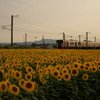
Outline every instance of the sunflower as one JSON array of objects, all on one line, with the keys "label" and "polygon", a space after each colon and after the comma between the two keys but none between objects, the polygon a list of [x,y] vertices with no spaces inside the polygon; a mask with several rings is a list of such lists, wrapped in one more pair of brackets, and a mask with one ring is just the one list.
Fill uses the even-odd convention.
[{"label": "sunflower", "polygon": [[31,67],[26,67],[26,71],[27,73],[31,73],[33,70],[33,68]]},{"label": "sunflower", "polygon": [[80,63],[76,62],[72,64],[73,67],[78,69],[80,65]]},{"label": "sunflower", "polygon": [[11,76],[12,76],[12,72],[15,71],[13,69],[9,69],[8,71],[8,75]]},{"label": "sunflower", "polygon": [[86,71],[90,71],[91,66],[90,68],[90,66],[85,66],[84,70]]},{"label": "sunflower", "polygon": [[7,80],[9,80],[9,76],[8,73],[4,73],[6,74],[3,74],[3,77]]},{"label": "sunflower", "polygon": [[76,76],[80,73],[79,72],[77,68],[73,68],[72,70],[71,68],[71,74],[72,76]]},{"label": "sunflower", "polygon": [[2,73],[3,75],[5,72],[5,70],[3,69],[0,70]]},{"label": "sunflower", "polygon": [[5,72],[4,68],[0,66],[0,70],[2,73],[3,75]]},{"label": "sunflower", "polygon": [[98,62],[97,65],[100,66],[100,62]]},{"label": "sunflower", "polygon": [[67,81],[65,80],[70,80],[71,79],[71,75],[69,73],[65,73],[62,75],[64,80]]},{"label": "sunflower", "polygon": [[18,65],[18,60],[16,58],[14,61],[15,66],[17,63]]},{"label": "sunflower", "polygon": [[28,92],[30,92],[34,91],[35,87],[35,86],[34,82],[30,81],[25,81],[23,88],[24,89]]},{"label": "sunflower", "polygon": [[21,88],[25,87],[24,86],[25,80],[24,79],[20,79],[18,83]]},{"label": "sunflower", "polygon": [[82,77],[83,80],[88,80],[89,77],[88,74],[84,74]]},{"label": "sunflower", "polygon": [[82,70],[86,69],[84,68],[86,67],[82,64],[81,64],[79,69]]},{"label": "sunflower", "polygon": [[20,71],[16,71],[14,72],[14,76],[17,80],[18,79],[22,78],[22,72]]},{"label": "sunflower", "polygon": [[56,65],[55,68],[57,70],[61,70],[61,66],[60,65]]},{"label": "sunflower", "polygon": [[98,71],[100,71],[100,66],[98,66]]},{"label": "sunflower", "polygon": [[94,66],[91,68],[91,72],[95,72],[99,69],[95,66]]},{"label": "sunflower", "polygon": [[7,90],[6,82],[2,81],[0,84],[0,89],[2,92],[6,92]]},{"label": "sunflower", "polygon": [[68,73],[68,69],[67,68],[63,68],[61,72],[62,74],[67,73]]},{"label": "sunflower", "polygon": [[38,62],[39,61],[34,61],[34,65],[39,65]]},{"label": "sunflower", "polygon": [[54,60],[52,59],[46,61],[50,63],[53,64],[54,62]]},{"label": "sunflower", "polygon": [[53,70],[52,74],[55,78],[59,77],[57,76],[60,75],[60,71],[58,70]]},{"label": "sunflower", "polygon": [[10,86],[10,81],[8,80],[5,81],[7,87],[9,88]]},{"label": "sunflower", "polygon": [[32,74],[29,74],[29,73],[25,75],[25,79],[29,81],[32,80]]},{"label": "sunflower", "polygon": [[35,81],[34,83],[35,87],[34,91],[37,92],[38,92],[38,85]]},{"label": "sunflower", "polygon": [[43,73],[43,69],[39,69],[38,73],[39,71],[39,74],[41,74]]},{"label": "sunflower", "polygon": [[36,76],[36,71],[33,71],[32,74],[32,76],[35,80]]},{"label": "sunflower", "polygon": [[18,86],[14,85],[10,85],[10,89],[9,87],[10,94],[11,93],[15,95],[18,95],[20,90]]},{"label": "sunflower", "polygon": [[91,62],[85,62],[85,64],[84,62],[85,66],[90,67],[91,66]]},{"label": "sunflower", "polygon": [[22,68],[22,65],[21,64],[17,64],[17,68],[20,69]]},{"label": "sunflower", "polygon": [[40,66],[38,64],[36,67],[36,71],[38,72],[40,68]]},{"label": "sunflower", "polygon": [[46,71],[44,74],[44,75],[48,80],[49,78],[49,71]]},{"label": "sunflower", "polygon": [[42,84],[46,84],[47,83],[45,79],[44,79],[42,75],[40,75],[39,79],[40,77],[40,81]]},{"label": "sunflower", "polygon": [[62,75],[58,75],[57,78],[57,80],[62,80]]},{"label": "sunflower", "polygon": [[7,70],[11,67],[10,66],[9,64],[6,64],[5,67]]},{"label": "sunflower", "polygon": [[24,66],[25,68],[28,67],[30,66],[26,63],[24,63]]},{"label": "sunflower", "polygon": [[70,63],[69,65],[68,63],[65,67],[65,68],[70,69],[71,67]]},{"label": "sunflower", "polygon": [[16,64],[14,64],[11,66],[14,70],[16,68]]}]

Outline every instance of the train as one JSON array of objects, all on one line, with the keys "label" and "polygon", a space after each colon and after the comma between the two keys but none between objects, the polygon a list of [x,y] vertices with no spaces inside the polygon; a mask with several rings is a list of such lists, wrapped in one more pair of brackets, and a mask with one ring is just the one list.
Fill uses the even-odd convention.
[{"label": "train", "polygon": [[100,49],[100,42],[86,41],[78,42],[80,41],[71,39],[69,40],[64,40],[66,41],[62,40],[56,40],[56,47],[60,49]]}]

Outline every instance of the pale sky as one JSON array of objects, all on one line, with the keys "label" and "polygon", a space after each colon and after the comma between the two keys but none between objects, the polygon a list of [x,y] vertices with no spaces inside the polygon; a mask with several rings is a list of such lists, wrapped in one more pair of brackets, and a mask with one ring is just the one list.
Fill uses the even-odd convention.
[{"label": "pale sky", "polygon": [[[62,39],[62,32],[65,32],[66,36],[66,39],[68,39],[68,36],[71,35],[76,39],[77,38],[78,40],[78,35],[82,35],[82,39],[83,37],[84,39],[86,32],[92,32],[89,34],[90,40],[94,40],[93,36],[94,37],[97,36],[97,41],[100,41],[100,0],[0,0],[0,42],[10,42],[11,33],[10,30],[2,29],[1,26],[8,25],[12,24],[11,23],[11,15],[19,15],[19,18],[14,17],[14,42],[23,42],[25,33],[27,33],[28,37],[28,41],[32,41],[39,40],[43,37],[41,36],[44,35],[44,38],[57,39]],[[10,28],[10,25],[9,27],[6,28]],[[37,38],[37,39],[35,38],[36,36]]]}]

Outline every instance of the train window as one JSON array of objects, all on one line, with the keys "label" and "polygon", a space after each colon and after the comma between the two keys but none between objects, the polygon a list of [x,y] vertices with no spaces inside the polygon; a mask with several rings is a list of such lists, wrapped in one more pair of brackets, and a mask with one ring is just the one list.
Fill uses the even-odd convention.
[{"label": "train window", "polygon": [[82,43],[78,42],[78,46],[79,45]]},{"label": "train window", "polygon": [[72,43],[71,41],[70,45],[74,45],[73,41]]}]

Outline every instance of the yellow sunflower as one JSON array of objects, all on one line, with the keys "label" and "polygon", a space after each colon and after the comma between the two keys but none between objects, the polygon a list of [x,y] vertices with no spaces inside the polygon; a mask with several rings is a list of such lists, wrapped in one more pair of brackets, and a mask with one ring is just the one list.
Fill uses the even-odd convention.
[{"label": "yellow sunflower", "polygon": [[34,91],[35,87],[35,86],[34,82],[30,81],[25,81],[23,88],[24,89],[28,92],[30,92]]},{"label": "yellow sunflower", "polygon": [[60,75],[60,71],[58,70],[53,70],[52,74],[55,78],[59,77],[57,76]]},{"label": "yellow sunflower", "polygon": [[95,66],[94,66],[91,68],[91,72],[95,72],[99,69]]},{"label": "yellow sunflower", "polygon": [[79,72],[77,68],[73,68],[72,70],[71,68],[71,74],[72,76],[76,76],[80,73]]},{"label": "yellow sunflower", "polygon": [[9,82],[11,81],[7,80],[5,81],[7,88],[9,88],[11,83]]},{"label": "yellow sunflower", "polygon": [[9,92],[15,95],[18,95],[20,91],[19,87],[15,85],[10,85],[9,91],[11,91]]},{"label": "yellow sunflower", "polygon": [[31,67],[26,67],[26,72],[28,73],[32,73],[33,72],[33,68]]},{"label": "yellow sunflower", "polygon": [[18,83],[21,88],[25,87],[24,86],[25,80],[24,79],[20,79]]},{"label": "yellow sunflower", "polygon": [[84,74],[82,77],[83,80],[88,80],[89,77],[88,74]]},{"label": "yellow sunflower", "polygon": [[42,75],[40,75],[39,79],[40,77],[40,81],[42,84],[46,84],[47,83],[45,79],[44,79]]},{"label": "yellow sunflower", "polygon": [[67,68],[63,68],[61,72],[62,74],[67,73],[68,73],[68,69]]},{"label": "yellow sunflower", "polygon": [[6,82],[2,81],[0,84],[0,89],[2,92],[6,92],[7,90]]},{"label": "yellow sunflower", "polygon": [[37,92],[38,92],[38,85],[35,81],[34,83],[35,87],[34,91]]},{"label": "yellow sunflower", "polygon": [[21,64],[17,64],[17,68],[20,69],[22,68],[22,65]]},{"label": "yellow sunflower", "polygon": [[98,71],[100,71],[100,66],[98,66]]},{"label": "yellow sunflower", "polygon": [[18,79],[22,78],[22,72],[20,71],[16,71],[14,72],[14,76],[17,80]]},{"label": "yellow sunflower", "polygon": [[58,75],[57,78],[57,80],[62,80],[62,75]]},{"label": "yellow sunflower", "polygon": [[85,68],[85,67],[82,63],[79,68],[80,70],[84,70]]},{"label": "yellow sunflower", "polygon": [[71,75],[69,73],[65,73],[62,75],[64,80],[66,81],[71,79]]},{"label": "yellow sunflower", "polygon": [[15,71],[13,69],[9,69],[8,71],[8,75],[11,76],[12,76],[12,72]]},{"label": "yellow sunflower", "polygon": [[25,79],[28,81],[32,80],[32,74],[29,73],[25,75]]}]

